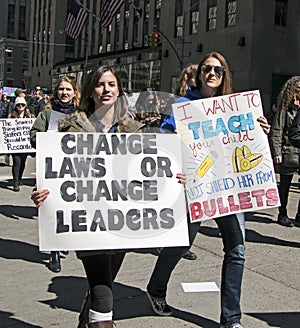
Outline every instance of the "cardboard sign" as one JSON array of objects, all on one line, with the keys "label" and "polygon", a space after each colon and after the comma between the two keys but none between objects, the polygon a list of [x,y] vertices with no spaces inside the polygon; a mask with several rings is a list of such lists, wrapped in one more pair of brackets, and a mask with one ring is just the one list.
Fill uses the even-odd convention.
[{"label": "cardboard sign", "polygon": [[258,210],[280,206],[274,170],[267,137],[257,121],[258,116],[263,116],[261,100],[258,90],[187,102],[174,104],[173,109],[178,133],[181,137],[184,144],[184,170],[187,175],[187,184],[186,193],[192,221],[201,221],[236,213]]},{"label": "cardboard sign", "polygon": [[176,180],[176,174],[182,172],[181,149],[181,142],[177,135],[149,134],[110,134],[88,133],[37,133],[37,175],[38,189],[49,189],[50,194],[39,210],[40,250],[76,250],[121,249],[178,246],[189,245],[186,213],[186,206],[183,186]]},{"label": "cardboard sign", "polygon": [[21,119],[15,118],[17,119],[0,119],[0,153],[4,154],[5,153],[34,153],[35,149],[32,148],[30,144],[30,129],[34,122],[35,118],[19,118]]}]

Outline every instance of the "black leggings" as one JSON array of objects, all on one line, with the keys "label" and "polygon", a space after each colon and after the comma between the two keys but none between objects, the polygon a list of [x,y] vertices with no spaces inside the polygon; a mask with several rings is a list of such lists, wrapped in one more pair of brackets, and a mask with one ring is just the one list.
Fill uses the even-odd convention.
[{"label": "black leggings", "polygon": [[28,155],[27,153],[14,153],[16,154],[12,154],[13,162],[12,169],[12,173],[14,181],[15,182],[20,182],[22,178],[25,167],[26,160]]},{"label": "black leggings", "polygon": [[126,252],[118,252],[114,255],[104,254],[100,254],[82,257],[81,259],[83,263],[86,274],[88,281],[91,294],[91,309],[97,312],[103,313],[107,313],[112,311],[113,307],[113,297],[112,288],[113,282],[120,268],[124,258]]},{"label": "black leggings", "polygon": [[278,188],[281,205],[279,208],[279,214],[282,215],[287,215],[287,208],[289,192],[291,184],[293,178],[293,174],[286,175],[280,174],[280,180]]}]

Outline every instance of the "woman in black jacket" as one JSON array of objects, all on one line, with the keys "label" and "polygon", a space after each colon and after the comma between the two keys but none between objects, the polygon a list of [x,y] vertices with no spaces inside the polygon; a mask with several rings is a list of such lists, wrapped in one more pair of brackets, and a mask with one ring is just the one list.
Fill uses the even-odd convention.
[{"label": "woman in black jacket", "polygon": [[295,76],[286,81],[279,94],[277,102],[277,111],[275,112],[270,134],[270,144],[276,173],[280,174],[280,179],[278,188],[281,205],[279,209],[278,219],[277,223],[284,226],[293,227],[295,221],[288,217],[287,209],[288,197],[291,184],[294,174],[297,173],[298,167],[298,159],[299,149],[294,147],[290,142],[288,138],[288,132],[291,127],[293,119],[296,115],[299,108],[299,103],[296,99],[300,94],[300,76]]}]

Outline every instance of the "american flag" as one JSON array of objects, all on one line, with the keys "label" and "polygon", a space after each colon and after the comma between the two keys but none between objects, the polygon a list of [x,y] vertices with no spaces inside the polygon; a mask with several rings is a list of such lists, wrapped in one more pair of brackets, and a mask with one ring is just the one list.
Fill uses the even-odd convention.
[{"label": "american flag", "polygon": [[105,0],[102,5],[100,15],[100,21],[99,23],[101,28],[106,28],[111,22],[115,14],[124,2],[124,0]]},{"label": "american flag", "polygon": [[66,24],[65,31],[71,38],[76,39],[77,39],[83,28],[85,24],[88,17],[88,13],[74,0],[72,0],[68,13],[67,18]]}]

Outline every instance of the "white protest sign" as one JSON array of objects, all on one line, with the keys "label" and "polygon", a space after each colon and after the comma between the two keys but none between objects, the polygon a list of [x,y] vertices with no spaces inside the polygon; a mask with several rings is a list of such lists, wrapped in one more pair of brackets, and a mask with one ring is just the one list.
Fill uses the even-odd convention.
[{"label": "white protest sign", "polygon": [[257,210],[279,206],[279,199],[274,170],[267,137],[257,121],[258,116],[264,116],[259,91],[252,91],[174,104],[173,108],[177,129],[184,144],[184,170],[187,176],[186,194],[192,221],[199,221],[231,214]]},{"label": "white protest sign", "polygon": [[30,129],[34,122],[35,118],[16,118],[14,119],[0,119],[0,153],[4,154],[5,153],[32,153],[36,150],[32,148],[30,144]]},{"label": "white protest sign", "polygon": [[50,189],[50,194],[39,210],[40,250],[81,250],[104,249],[121,249],[178,246],[189,245],[186,213],[186,206],[183,186],[176,180],[176,174],[182,171],[181,139],[175,135],[153,134],[110,134],[88,133],[37,133],[37,179],[38,189]]}]

